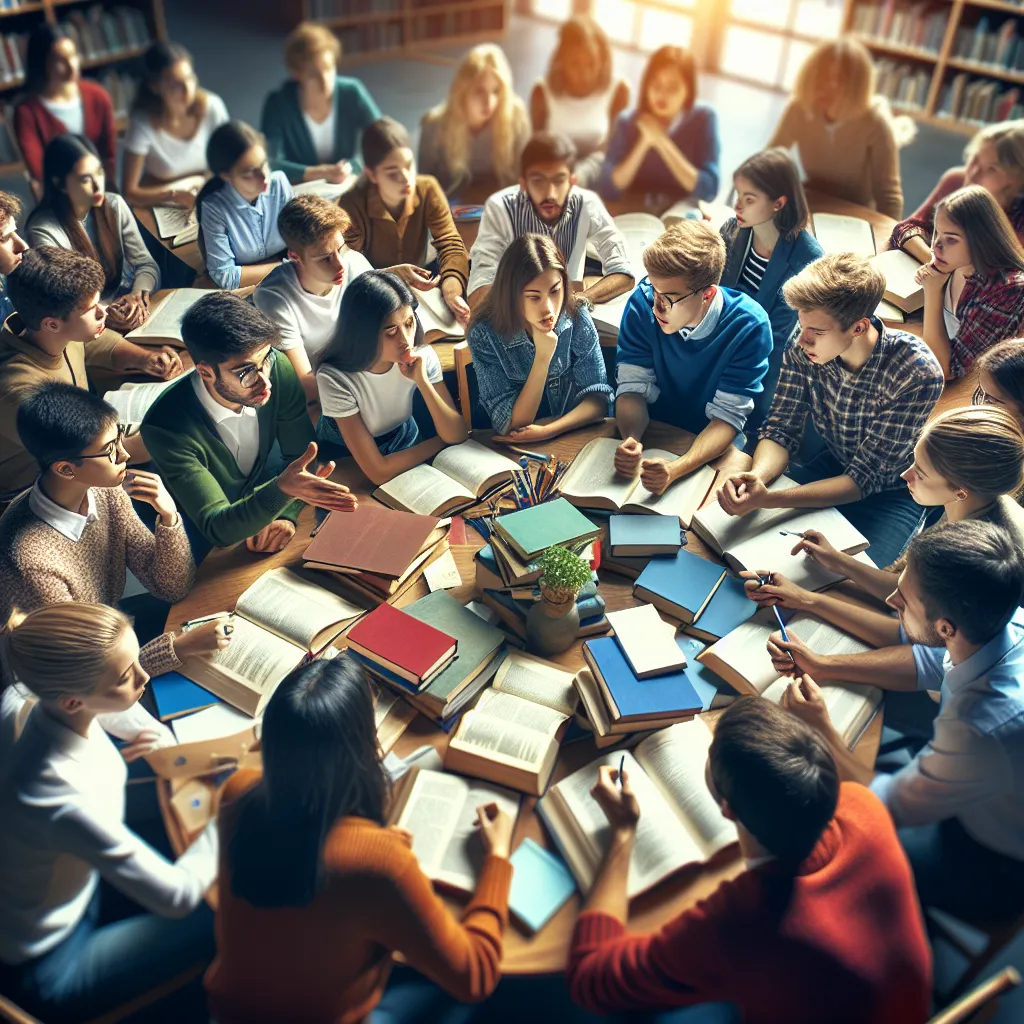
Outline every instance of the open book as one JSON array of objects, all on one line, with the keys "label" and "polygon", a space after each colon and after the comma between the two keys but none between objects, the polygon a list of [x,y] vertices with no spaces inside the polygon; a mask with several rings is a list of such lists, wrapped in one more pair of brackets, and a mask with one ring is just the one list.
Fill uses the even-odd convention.
[{"label": "open book", "polygon": [[342,195],[351,189],[358,182],[358,175],[350,174],[345,180],[339,183],[330,182],[323,178],[292,185],[292,197],[307,194],[315,195],[328,200],[334,202]]},{"label": "open book", "polygon": [[[695,533],[736,570],[767,570],[781,572],[797,584],[811,590],[819,590],[844,578],[816,564],[804,553],[793,555],[792,550],[799,541],[799,534],[811,529],[821,532],[838,550],[856,555],[868,548],[868,540],[835,508],[812,509],[790,508],[758,509],[744,516],[729,516],[716,500],[694,513],[692,527]],[[786,490],[798,485],[783,475],[768,488],[773,491]],[[873,565],[866,555],[861,560]]]},{"label": "open book", "polygon": [[[631,900],[688,864],[705,861],[737,839],[735,826],[724,817],[707,789],[704,772],[712,735],[703,719],[697,718],[652,734],[626,755],[624,767],[641,810],[636,841],[630,862],[627,892]],[[618,769],[621,753],[614,750],[557,783],[538,804],[538,810],[584,893],[591,888],[610,841],[610,828],[603,811],[590,793],[602,764]]]},{"label": "open book", "polygon": [[312,653],[317,653],[337,637],[348,622],[363,613],[364,609],[311,582],[297,571],[281,567],[267,571],[239,597],[235,607],[231,640],[227,647],[219,651],[187,658],[181,670],[183,674],[247,714],[258,717],[280,681]]},{"label": "open book", "polygon": [[124,382],[117,391],[108,392],[103,395],[103,399],[117,410],[119,424],[139,424],[151,407],[166,389],[182,378],[179,376],[167,381],[137,382]]},{"label": "open book", "polygon": [[897,248],[880,253],[872,258],[871,262],[884,274],[886,281],[884,299],[904,313],[912,313],[922,308],[924,304],[924,287],[916,282],[915,277],[921,265],[913,257]]},{"label": "open book", "polygon": [[445,448],[434,459],[431,465],[420,465],[400,474],[374,490],[372,497],[392,508],[419,514],[446,516],[473,506],[497,487],[509,483],[509,472],[521,470],[518,463],[472,440]]},{"label": "open book", "polygon": [[159,345],[168,344],[178,347],[184,347],[181,332],[181,321],[187,310],[201,298],[210,294],[210,290],[194,288],[179,288],[173,290],[151,309],[150,316],[143,325],[129,332],[126,337],[136,343],[144,345],[149,344]]},{"label": "open book", "polygon": [[474,708],[465,715],[451,739],[445,757],[445,768],[479,777],[538,796],[545,790],[558,755],[560,731],[575,711],[578,701],[572,674],[548,663],[517,652],[511,652],[494,678],[493,688],[484,690]]},{"label": "open book", "polygon": [[[629,512],[676,515],[684,527],[689,527],[692,516],[707,496],[717,472],[707,465],[671,485],[663,495],[652,494],[640,483],[640,477],[628,478],[617,475],[614,468],[615,451],[621,442],[614,438],[594,438],[578,453],[560,485],[560,491],[572,504],[583,507]],[[644,458],[662,458],[672,461],[679,457],[670,452],[652,448],[644,450]]]},{"label": "open book", "polygon": [[813,234],[827,254],[848,252],[867,257],[873,257],[876,252],[873,228],[871,224],[863,218],[819,212],[812,215]]},{"label": "open book", "polygon": [[483,843],[474,824],[477,806],[495,803],[515,819],[518,815],[520,795],[493,785],[441,772],[413,768],[406,776],[392,814],[393,824],[413,835],[412,849],[425,874],[439,885],[465,893],[473,893],[485,855]]},{"label": "open book", "polygon": [[417,315],[422,325],[428,343],[444,338],[464,338],[466,334],[465,328],[455,317],[444,301],[440,288],[416,292],[418,302]]},{"label": "open book", "polygon": [[[760,695],[776,702],[780,700],[790,681],[788,677],[780,677],[773,667],[766,646],[769,636],[779,628],[771,610],[763,610],[698,655],[699,660],[741,693]],[[879,688],[867,685],[830,682],[820,684],[832,723],[849,747],[854,744],[870,721],[883,696]],[[860,653],[870,649],[867,645],[834,626],[799,612],[787,622],[787,632],[803,641],[816,653],[830,655]]]}]

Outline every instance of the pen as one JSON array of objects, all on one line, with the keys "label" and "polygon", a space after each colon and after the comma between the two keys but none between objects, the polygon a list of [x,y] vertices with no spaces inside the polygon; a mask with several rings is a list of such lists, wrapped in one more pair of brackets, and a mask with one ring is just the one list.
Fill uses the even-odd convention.
[{"label": "pen", "polygon": [[[782,638],[787,644],[789,641],[789,637],[784,623],[780,613],[778,605],[777,604],[772,606],[776,619],[781,631]],[[786,652],[791,660],[795,665],[795,659],[791,652]]]},{"label": "pen", "polygon": [[782,529],[780,529],[778,534],[785,536],[794,536],[804,540],[805,536],[804,533]]},{"label": "pen", "polygon": [[509,443],[507,447],[530,459],[544,463],[548,463],[553,459],[553,455],[533,452]]},{"label": "pen", "polygon": [[620,763],[618,773],[618,785],[620,790],[622,789],[623,781],[623,775],[625,755],[623,754],[620,759]]},{"label": "pen", "polygon": [[225,616],[229,618],[233,618],[235,613],[233,612],[219,612],[193,619],[182,623],[180,628],[183,630],[188,630],[203,624]]}]

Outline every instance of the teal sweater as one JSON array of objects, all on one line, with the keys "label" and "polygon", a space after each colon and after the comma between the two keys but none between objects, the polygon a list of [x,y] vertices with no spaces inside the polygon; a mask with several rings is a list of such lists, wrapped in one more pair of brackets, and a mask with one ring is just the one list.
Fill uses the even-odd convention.
[{"label": "teal sweater", "polygon": [[275,358],[271,376],[272,393],[268,402],[257,410],[260,433],[259,455],[249,475],[243,476],[231,452],[221,441],[214,424],[198,400],[189,373],[163,392],[147,413],[141,426],[142,437],[160,475],[181,510],[214,546],[229,546],[254,535],[275,519],[296,520],[303,503],[289,498],[277,487],[277,476],[266,479],[267,460],[276,439],[286,462],[299,458],[315,435],[307,411],[305,394],[288,359]]},{"label": "teal sweater", "polygon": [[[271,169],[284,171],[292,184],[301,182],[307,167],[324,162],[319,159],[299,103],[298,84],[292,79],[266,97],[261,118],[261,129],[266,138]],[[365,87],[358,79],[338,76],[334,93],[335,143],[329,163],[344,159],[351,162],[355,171],[362,170],[358,154],[362,130],[381,117],[381,112]]]}]

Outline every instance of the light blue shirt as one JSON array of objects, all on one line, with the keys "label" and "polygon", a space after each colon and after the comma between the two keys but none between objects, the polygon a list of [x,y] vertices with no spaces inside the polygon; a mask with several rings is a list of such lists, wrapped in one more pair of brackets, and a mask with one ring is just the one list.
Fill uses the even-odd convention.
[{"label": "light blue shirt", "polygon": [[286,249],[277,226],[278,215],[292,196],[292,187],[283,171],[274,171],[271,176],[269,187],[253,204],[244,199],[232,185],[226,184],[202,202],[201,221],[208,274],[220,288],[233,289],[240,287],[242,266],[263,262]]},{"label": "light blue shirt", "polygon": [[953,666],[945,649],[913,645],[919,689],[939,690],[941,699],[932,739],[909,765],[892,775],[877,775],[870,787],[887,805],[898,827],[923,825],[956,817],[967,832],[981,844],[1014,859],[1024,860],[1024,609],[1019,609],[1007,627],[960,665]]}]

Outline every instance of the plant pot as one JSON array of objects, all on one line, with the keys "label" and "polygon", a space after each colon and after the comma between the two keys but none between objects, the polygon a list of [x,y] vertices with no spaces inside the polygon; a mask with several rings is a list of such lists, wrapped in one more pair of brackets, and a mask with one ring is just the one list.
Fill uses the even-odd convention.
[{"label": "plant pot", "polygon": [[542,587],[540,600],[533,603],[526,617],[526,647],[531,653],[543,656],[549,656],[564,652],[572,645],[576,638],[579,626],[579,616],[576,604],[577,592],[554,592]]}]

